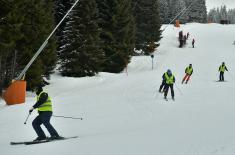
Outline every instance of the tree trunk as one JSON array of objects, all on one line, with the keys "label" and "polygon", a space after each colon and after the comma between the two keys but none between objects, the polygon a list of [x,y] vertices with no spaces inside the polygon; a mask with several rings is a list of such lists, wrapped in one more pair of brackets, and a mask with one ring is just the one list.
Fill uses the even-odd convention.
[{"label": "tree trunk", "polygon": [[11,69],[11,75],[10,79],[12,80],[15,76],[15,72],[16,62],[17,54],[17,50],[15,50],[13,59]]}]

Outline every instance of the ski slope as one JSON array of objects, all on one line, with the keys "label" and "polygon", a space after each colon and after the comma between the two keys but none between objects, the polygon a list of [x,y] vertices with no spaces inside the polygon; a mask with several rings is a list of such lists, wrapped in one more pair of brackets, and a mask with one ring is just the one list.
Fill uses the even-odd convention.
[{"label": "ski slope", "polygon": [[[169,26],[163,34],[161,45],[155,53],[153,71],[152,68],[152,61],[150,56],[145,56],[133,57],[126,71],[120,74],[101,73],[95,77],[75,78],[62,77],[56,72],[52,77],[50,83],[45,89],[51,97],[54,104],[54,114],[57,115],[77,117],[83,117],[84,120],[57,118],[53,117],[51,121],[61,136],[79,136],[79,138],[42,144],[26,146],[13,146],[9,145],[10,141],[21,141],[35,139],[36,135],[31,125],[31,123],[37,114],[35,110],[25,126],[24,124],[28,111],[35,101],[35,95],[29,92],[27,94],[27,100],[25,104],[12,106],[5,106],[4,102],[0,100],[0,151],[2,155],[11,155],[15,154],[30,155],[32,154],[37,155],[63,155],[67,154],[74,155],[231,155],[235,153],[235,97],[234,93],[235,85],[235,47],[233,43],[235,39],[235,25],[202,24],[192,23],[193,24],[182,25],[180,29]],[[162,94],[158,93],[158,89],[161,83],[161,76],[167,69],[171,69],[176,78],[175,91],[175,101],[165,101]],[[177,38],[179,30],[190,33],[188,44],[185,48],[179,50]],[[188,84],[181,84],[185,68],[191,62],[194,69],[194,73]],[[217,82],[219,74],[218,67],[224,61],[229,71],[225,73],[225,80],[228,82]],[[191,48],[191,40],[195,38],[195,48]]]}]

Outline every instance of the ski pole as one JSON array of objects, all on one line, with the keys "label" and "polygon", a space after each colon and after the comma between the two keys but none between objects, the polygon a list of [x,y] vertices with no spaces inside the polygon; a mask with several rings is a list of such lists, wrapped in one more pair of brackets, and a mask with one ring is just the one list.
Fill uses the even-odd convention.
[{"label": "ski pole", "polygon": [[177,88],[181,95],[183,95],[182,91],[181,91],[177,85],[175,83],[176,88]]},{"label": "ski pole", "polygon": [[29,117],[31,113],[29,111],[29,113],[24,123],[25,124],[26,124]]},{"label": "ski pole", "polygon": [[83,120],[83,118],[73,117],[68,116],[70,117],[66,116],[64,116],[52,115],[54,117],[67,118],[74,119],[78,119]]}]

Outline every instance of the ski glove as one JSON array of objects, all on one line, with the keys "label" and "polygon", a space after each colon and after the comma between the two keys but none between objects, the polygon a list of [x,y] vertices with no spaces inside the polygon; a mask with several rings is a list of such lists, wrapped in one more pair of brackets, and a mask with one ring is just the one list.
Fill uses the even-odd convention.
[{"label": "ski glove", "polygon": [[34,109],[34,107],[31,107],[29,111],[29,113],[32,113]]}]

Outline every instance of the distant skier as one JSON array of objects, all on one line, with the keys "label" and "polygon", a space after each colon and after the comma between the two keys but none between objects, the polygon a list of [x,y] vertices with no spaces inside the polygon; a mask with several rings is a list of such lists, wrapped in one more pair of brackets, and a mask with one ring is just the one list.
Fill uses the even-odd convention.
[{"label": "distant skier", "polygon": [[190,79],[190,78],[193,73],[193,71],[192,64],[188,64],[190,65],[185,69],[185,73],[186,73],[182,81],[182,85],[186,79],[186,81],[185,83],[187,84]]},{"label": "distant skier", "polygon": [[189,37],[189,32],[187,32],[187,40]]},{"label": "distant skier", "polygon": [[166,73],[164,75],[164,79],[166,82],[165,88],[164,91],[164,99],[167,99],[167,96],[169,88],[169,86],[171,90],[171,94],[173,101],[174,99],[174,91],[173,86],[175,82],[175,78],[170,69],[168,69]]},{"label": "distant skier", "polygon": [[194,49],[195,43],[195,39],[193,39],[192,42],[192,46]]},{"label": "distant skier", "polygon": [[228,67],[226,67],[224,62],[222,62],[222,64],[219,68],[220,75],[219,76],[219,81],[224,81],[224,72],[229,70],[226,68]]},{"label": "distant skier", "polygon": [[187,41],[187,36],[185,34],[183,37],[183,44],[186,45]]},{"label": "distant skier", "polygon": [[179,32],[179,36],[178,40],[179,38],[179,44],[180,42],[179,48],[182,48],[183,46],[184,41],[183,40],[183,31],[181,31]]},{"label": "distant skier", "polygon": [[52,114],[52,103],[51,99],[46,92],[44,92],[41,86],[36,87],[37,101],[34,105],[29,111],[29,113],[32,113],[34,109],[36,109],[37,107],[39,115],[33,120],[32,125],[38,137],[33,141],[39,141],[47,139],[47,138],[41,127],[42,123],[44,125],[50,134],[52,136],[48,139],[50,140],[59,139],[61,138],[57,132],[54,128],[50,123],[50,121]]}]

